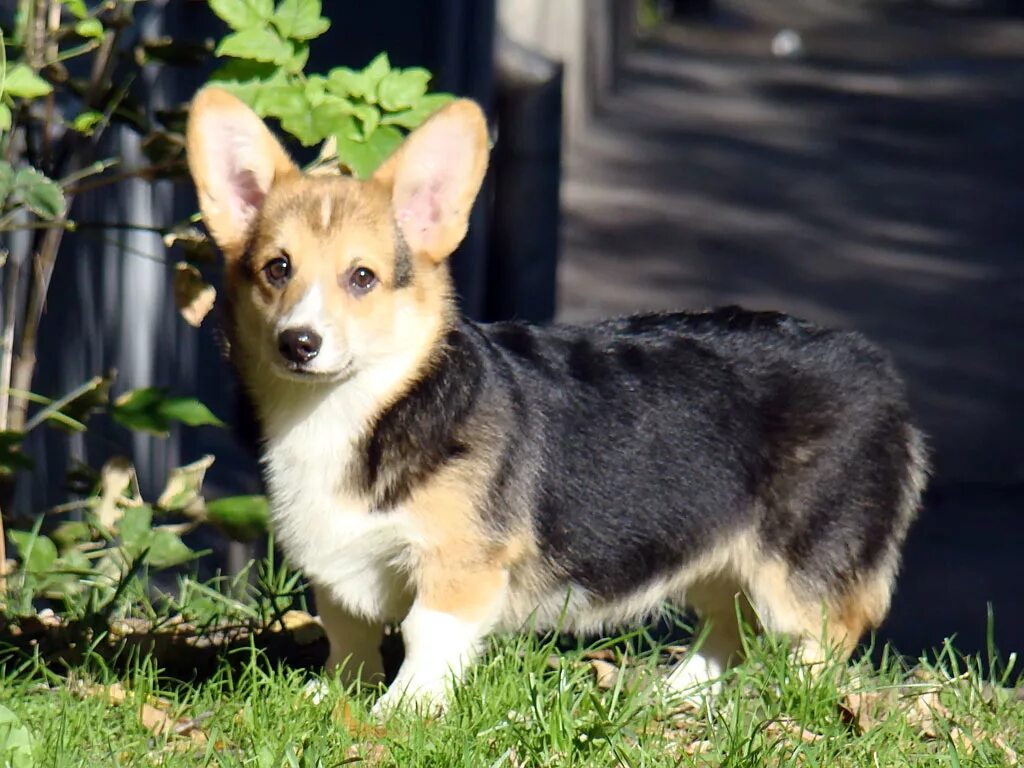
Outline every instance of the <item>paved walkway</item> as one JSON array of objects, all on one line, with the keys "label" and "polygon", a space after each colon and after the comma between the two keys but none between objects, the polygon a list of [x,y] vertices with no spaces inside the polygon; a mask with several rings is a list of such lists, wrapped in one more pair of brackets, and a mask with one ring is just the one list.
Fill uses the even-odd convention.
[{"label": "paved walkway", "polygon": [[[984,646],[985,600],[995,601],[1000,643],[1024,651],[1024,413],[1021,340],[1024,312],[1024,20],[883,14],[878,5],[813,3],[820,11],[806,14],[797,0],[775,2],[722,1],[724,23],[670,27],[631,54],[618,93],[606,99],[593,123],[572,148],[566,169],[564,251],[560,279],[561,318],[575,320],[637,310],[737,303],[792,312],[817,321],[861,330],[893,351],[910,384],[913,403],[936,451],[937,474],[927,511],[915,532],[888,635],[912,653],[955,632],[970,648]],[[769,53],[772,35],[785,23],[802,30],[806,56],[780,60]],[[772,19],[750,11],[771,5]]]}]

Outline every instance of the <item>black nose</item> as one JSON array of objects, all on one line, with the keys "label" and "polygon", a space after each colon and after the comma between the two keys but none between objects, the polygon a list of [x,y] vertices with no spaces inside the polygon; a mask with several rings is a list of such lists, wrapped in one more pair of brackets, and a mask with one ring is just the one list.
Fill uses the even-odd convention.
[{"label": "black nose", "polygon": [[304,364],[315,358],[321,348],[322,338],[315,332],[308,328],[287,329],[280,333],[278,339],[279,350],[285,359],[293,363]]}]

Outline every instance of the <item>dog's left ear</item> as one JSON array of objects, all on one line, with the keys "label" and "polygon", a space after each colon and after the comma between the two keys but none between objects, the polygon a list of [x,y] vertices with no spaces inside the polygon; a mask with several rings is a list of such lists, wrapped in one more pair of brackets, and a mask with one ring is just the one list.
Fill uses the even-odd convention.
[{"label": "dog's left ear", "polygon": [[392,206],[397,223],[412,252],[439,262],[448,257],[465,237],[471,209],[485,175],[488,159],[488,136],[485,117],[479,106],[471,100],[459,99],[445,106],[410,134],[404,143],[374,174],[373,179],[391,189]]}]

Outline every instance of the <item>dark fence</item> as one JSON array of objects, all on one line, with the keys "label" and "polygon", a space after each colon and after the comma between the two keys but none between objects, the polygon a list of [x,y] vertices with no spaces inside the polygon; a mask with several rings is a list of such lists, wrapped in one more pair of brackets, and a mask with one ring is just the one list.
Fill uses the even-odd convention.
[{"label": "dark fence", "polygon": [[[235,382],[220,350],[217,309],[197,331],[184,323],[176,312],[171,285],[178,252],[166,249],[159,234],[134,227],[164,227],[187,218],[197,207],[189,182],[129,180],[103,195],[83,195],[76,203],[71,218],[90,225],[67,236],[55,271],[40,335],[35,391],[56,397],[104,370],[118,370],[115,393],[142,386],[163,386],[175,393],[198,397],[234,428],[175,429],[166,439],[131,433],[104,419],[95,419],[88,433],[72,437],[43,430],[34,433],[28,447],[38,467],[15,501],[17,509],[38,509],[67,499],[66,472],[79,460],[97,467],[112,455],[128,455],[135,463],[145,498],[158,496],[170,469],[212,453],[217,460],[207,475],[207,495],[259,492],[261,487],[249,413],[240,412]],[[322,72],[339,65],[361,67],[383,49],[397,66],[423,65],[436,74],[433,87],[476,99],[487,109],[498,139],[490,174],[473,214],[469,236],[451,260],[462,308],[472,317],[494,319],[516,316],[545,321],[554,315],[554,272],[557,259],[561,68],[548,61],[540,80],[506,66],[503,78],[495,76],[495,0],[381,0],[372,4],[353,1],[324,3],[332,28],[312,45],[309,70]],[[181,40],[218,39],[226,29],[202,1],[156,0],[136,6],[139,37],[169,35]],[[133,96],[152,111],[186,103],[218,62],[189,70],[146,67],[134,73]],[[126,128],[112,128],[99,156],[119,155],[125,168],[146,164],[138,136]],[[219,285],[219,266],[211,266],[206,277]],[[14,3],[1,3],[0,10],[9,19]]]}]

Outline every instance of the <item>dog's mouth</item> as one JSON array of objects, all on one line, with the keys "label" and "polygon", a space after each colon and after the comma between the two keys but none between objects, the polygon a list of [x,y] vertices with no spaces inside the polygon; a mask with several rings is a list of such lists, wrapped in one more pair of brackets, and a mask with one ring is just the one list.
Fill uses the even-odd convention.
[{"label": "dog's mouth", "polygon": [[329,370],[316,369],[310,365],[279,359],[274,367],[278,376],[287,380],[313,384],[318,383],[340,383],[350,379],[357,373],[353,361],[347,361],[342,367]]}]

